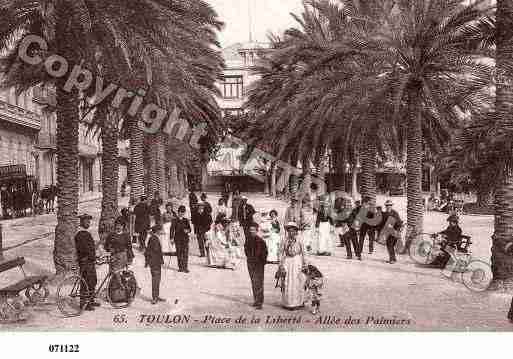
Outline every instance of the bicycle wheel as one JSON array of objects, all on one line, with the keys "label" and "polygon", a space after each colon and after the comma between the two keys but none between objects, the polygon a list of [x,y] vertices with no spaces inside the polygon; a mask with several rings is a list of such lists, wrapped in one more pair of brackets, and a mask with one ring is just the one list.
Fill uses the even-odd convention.
[{"label": "bicycle wheel", "polygon": [[430,234],[423,233],[414,238],[409,249],[409,256],[416,264],[420,264],[424,265],[432,263],[434,258],[434,242]]},{"label": "bicycle wheel", "polygon": [[487,290],[492,280],[493,276],[491,269],[489,264],[480,260],[472,260],[466,267],[464,272],[461,275],[462,281],[465,286],[469,289],[473,291],[481,292]]},{"label": "bicycle wheel", "polygon": [[57,305],[62,314],[68,317],[79,316],[83,311],[81,303],[81,287],[83,293],[88,293],[88,286],[84,279],[78,275],[72,275],[63,279],[63,280],[59,285],[57,289]]},{"label": "bicycle wheel", "polygon": [[107,287],[107,298],[112,307],[119,309],[129,307],[134,300],[137,288],[137,284],[133,272],[129,271],[124,271],[124,272],[112,274],[110,277]]}]

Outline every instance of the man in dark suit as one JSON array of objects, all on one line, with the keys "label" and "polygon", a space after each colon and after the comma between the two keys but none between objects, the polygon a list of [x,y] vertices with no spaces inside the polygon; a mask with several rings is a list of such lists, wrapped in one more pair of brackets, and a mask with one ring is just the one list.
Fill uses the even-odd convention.
[{"label": "man in dark suit", "polygon": [[264,281],[265,265],[267,261],[268,250],[266,245],[262,238],[257,235],[259,225],[253,222],[248,225],[249,229],[249,234],[244,245],[245,253],[247,260],[248,271],[251,279],[254,302],[252,306],[259,310],[262,309],[264,298]]},{"label": "man in dark suit", "polygon": [[88,311],[93,311],[95,306],[99,306],[100,304],[94,301],[95,289],[97,284],[96,261],[96,247],[92,235],[88,230],[91,223],[92,216],[87,214],[83,214],[79,216],[80,222],[80,229],[74,237],[80,273],[81,277],[85,280],[87,287],[81,285],[80,292],[80,304],[82,308]]},{"label": "man in dark suit", "polygon": [[150,267],[150,271],[152,279],[152,304],[156,304],[158,302],[165,302],[165,299],[161,298],[160,295],[161,269],[164,262],[163,257],[162,250],[160,242],[158,235],[162,233],[162,226],[159,222],[151,228],[152,232],[147,247],[145,251],[145,267]]},{"label": "man in dark suit", "polygon": [[247,203],[248,202],[248,198],[246,196],[242,196],[241,201],[240,207],[238,211],[238,218],[239,222],[243,229],[246,237],[249,236],[249,230],[250,226],[253,222],[253,216],[256,212],[253,206],[252,205]]},{"label": "man in dark suit", "polygon": [[212,215],[212,211],[213,212],[211,204],[207,201],[207,197],[206,193],[202,193],[200,197],[201,201],[201,203],[203,203],[205,207],[205,211],[209,214]]},{"label": "man in dark suit", "polygon": [[[393,204],[391,200],[387,200],[385,203],[385,211],[383,212],[381,225],[380,226],[380,234],[385,236],[387,250],[389,255],[389,259],[388,263],[392,264],[396,262],[395,246],[399,238],[398,234],[402,228],[403,223],[397,211],[392,208]],[[385,228],[390,225],[392,225],[392,228]]]},{"label": "man in dark suit", "polygon": [[138,233],[140,248],[141,251],[144,251],[147,232],[150,227],[150,209],[147,200],[146,196],[141,196],[140,201],[135,207],[134,210],[135,219],[134,228],[135,232]]},{"label": "man in dark suit", "polygon": [[[376,210],[374,206],[373,199],[367,196],[363,197],[361,205],[357,206],[353,211],[350,217],[351,217],[351,222],[358,218],[360,226],[358,235],[359,239],[359,253],[357,256],[360,261],[362,256],[365,238],[368,235],[369,243],[369,254],[372,254],[374,250],[375,233],[376,227],[380,222],[380,218],[375,217]],[[366,215],[362,218],[358,217],[361,215],[360,211]],[[370,224],[369,223],[377,222],[376,225]]]},{"label": "man in dark suit", "polygon": [[154,217],[155,224],[161,222],[161,214],[160,207],[161,207],[163,203],[163,199],[161,198],[160,193],[159,191],[155,191],[154,196],[151,202],[149,207],[150,215]]},{"label": "man in dark suit", "polygon": [[189,235],[191,232],[191,227],[189,221],[185,216],[186,208],[182,204],[178,209],[177,218],[173,218],[171,223],[170,236],[174,242],[176,247],[179,272],[189,273],[188,266],[189,239]]},{"label": "man in dark suit", "polygon": [[205,257],[205,249],[206,233],[209,231],[213,221],[212,216],[208,211],[208,209],[204,203],[200,203],[198,206],[197,223],[197,231],[196,231],[199,248],[200,253],[200,257]]}]

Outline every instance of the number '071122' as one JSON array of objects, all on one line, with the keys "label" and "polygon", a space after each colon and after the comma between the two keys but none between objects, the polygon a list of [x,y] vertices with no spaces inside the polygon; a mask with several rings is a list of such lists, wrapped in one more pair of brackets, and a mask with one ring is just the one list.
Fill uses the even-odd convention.
[{"label": "number '071122'", "polygon": [[79,345],[77,344],[50,344],[48,350],[49,348],[49,352],[55,353],[53,352],[68,353],[74,353],[79,352]]}]

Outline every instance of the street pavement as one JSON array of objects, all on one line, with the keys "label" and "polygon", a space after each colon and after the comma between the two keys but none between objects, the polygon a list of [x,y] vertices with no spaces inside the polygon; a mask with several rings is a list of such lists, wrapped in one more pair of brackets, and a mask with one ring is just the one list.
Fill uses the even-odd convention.
[{"label": "street pavement", "polygon": [[[512,297],[508,294],[470,291],[458,280],[448,279],[438,269],[426,268],[414,263],[408,256],[399,256],[397,264],[387,264],[386,249],[378,243],[374,254],[369,255],[365,244],[363,261],[346,260],[344,248],[337,248],[332,257],[309,256],[308,260],[323,272],[326,282],[321,301],[321,311],[316,316],[310,313],[308,308],[292,312],[280,308],[280,291],[274,287],[274,275],[277,265],[266,266],[264,310],[258,311],[251,307],[252,299],[250,281],[245,263],[241,262],[235,271],[207,267],[204,259],[197,256],[197,244],[191,241],[190,274],[177,273],[176,257],[171,258],[171,267],[163,269],[161,295],[168,301],[154,306],[150,303],[151,281],[149,270],[144,267],[144,258],[137,250],[133,268],[141,290],[129,309],[112,309],[106,301],[95,312],[85,312],[80,317],[64,318],[55,306],[54,287],[48,303],[35,307],[29,307],[27,320],[21,323],[0,325],[0,330],[253,330],[424,330],[478,330],[483,331],[512,330],[513,326],[505,318]],[[44,238],[6,252],[6,257],[24,256],[28,262],[26,268],[29,273],[52,273],[53,232],[55,224],[55,215],[44,215],[38,217],[4,222],[4,248],[40,235]],[[492,216],[463,216],[461,225],[464,233],[473,236],[473,258],[489,262],[493,220]],[[277,209],[282,218],[287,204],[262,194],[249,194],[249,201],[259,210]],[[425,232],[441,231],[446,225],[446,214],[428,213],[425,219]],[[81,203],[80,213],[86,211],[94,216],[93,225],[97,225],[100,208],[98,200]],[[0,274],[0,288],[22,275],[14,270]],[[394,197],[395,206],[404,219],[406,204],[405,198]],[[98,269],[99,281],[105,276],[106,267]],[[217,196],[209,195],[209,202],[217,204]],[[377,203],[382,204],[386,198],[380,196]],[[126,199],[121,199],[121,205],[126,205]],[[97,237],[95,226],[92,234]]]}]

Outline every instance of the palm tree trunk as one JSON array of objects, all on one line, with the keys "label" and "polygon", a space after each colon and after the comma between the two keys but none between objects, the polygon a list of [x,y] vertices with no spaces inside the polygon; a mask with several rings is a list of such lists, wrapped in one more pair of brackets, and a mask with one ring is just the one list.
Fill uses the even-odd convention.
[{"label": "palm tree trunk", "polygon": [[494,190],[493,185],[490,185],[489,171],[483,170],[479,175],[476,194],[477,199],[476,203],[478,207],[487,207],[492,203],[494,195]]},{"label": "palm tree trunk", "polygon": [[152,199],[156,191],[159,192],[162,199],[167,198],[165,191],[164,147],[163,133],[159,132],[156,134],[150,135],[148,136],[149,154],[148,189],[148,194]]},{"label": "palm tree trunk", "polygon": [[157,138],[157,174],[158,178],[157,185],[158,183],[157,189],[160,194],[160,196],[164,201],[168,199],[166,188],[166,181],[167,181],[165,161],[165,148],[166,146],[164,132],[160,131],[156,134]]},{"label": "palm tree trunk", "polygon": [[358,194],[358,186],[357,182],[358,176],[358,160],[356,159],[354,163],[352,165],[352,172],[351,191],[351,195],[353,199],[356,199]]},{"label": "palm tree trunk", "polygon": [[305,197],[309,200],[311,197],[311,185],[312,181],[311,172],[310,162],[309,158],[305,158],[302,162],[303,180],[301,186],[301,195],[304,199]]},{"label": "palm tree trunk", "polygon": [[102,192],[101,215],[98,230],[100,238],[103,239],[105,234],[113,231],[114,227],[114,222],[118,215],[118,184],[119,180],[118,127],[118,115],[108,110],[103,110],[106,117],[102,121],[101,135],[102,143]]},{"label": "palm tree trunk", "polygon": [[360,192],[362,197],[370,197],[375,203],[376,197],[376,148],[375,137],[373,131],[366,136],[361,153],[362,176],[361,177],[361,190]]},{"label": "palm tree trunk", "polygon": [[276,198],[277,193],[276,192],[276,179],[277,169],[276,162],[273,162],[271,165],[270,187],[270,195],[274,198]]},{"label": "palm tree trunk", "polygon": [[178,168],[176,163],[173,159],[169,158],[168,163],[169,163],[170,175],[170,181],[169,185],[170,191],[170,195],[176,196],[176,197],[180,196],[181,192],[179,179]]},{"label": "palm tree trunk", "polygon": [[[506,168],[495,191],[495,210],[494,233],[492,237],[492,255],[491,259],[493,278],[490,288],[511,290],[513,286],[513,256],[506,254],[504,249],[507,244],[513,241],[513,172],[511,168]],[[496,23],[497,30],[496,41],[496,66],[498,77],[496,88],[496,111],[500,129],[507,131],[513,126],[511,115],[513,111],[513,89],[512,85],[513,80],[506,70],[510,62],[511,44],[513,37],[511,30],[513,23],[513,3],[509,0],[497,0]],[[507,167],[504,162],[502,167]]]},{"label": "palm tree trunk", "polygon": [[408,92],[408,101],[409,123],[407,138],[407,159],[406,163],[407,171],[407,217],[406,240],[404,252],[408,251],[413,240],[418,234],[422,232],[423,224],[423,213],[424,215],[422,196],[422,133],[421,120],[420,85],[416,84],[412,84]]},{"label": "palm tree trunk", "polygon": [[[53,257],[56,273],[59,277],[69,271],[73,271],[78,268],[74,237],[78,228],[78,222],[77,217],[79,197],[79,151],[78,147],[79,141],[79,119],[78,92],[74,90],[70,92],[64,91],[65,78],[61,78],[56,81],[57,111],[57,186],[58,190],[57,197],[57,224],[55,228],[55,235]],[[55,34],[58,47],[56,52],[72,63],[74,58],[74,44],[69,37],[67,18],[69,9],[60,5],[57,9],[57,21]]]},{"label": "palm tree trunk", "polygon": [[332,179],[333,183],[332,189],[335,191],[345,191],[346,166],[345,149],[342,140],[338,140],[333,145],[333,159],[334,175]]},{"label": "palm tree trunk", "polygon": [[133,120],[131,124],[130,135],[130,162],[129,166],[130,176],[130,185],[131,191],[130,196],[130,200],[136,203],[138,202],[140,197],[145,193],[145,185],[144,187],[145,179],[144,152],[144,133],[137,125],[137,121]]}]

